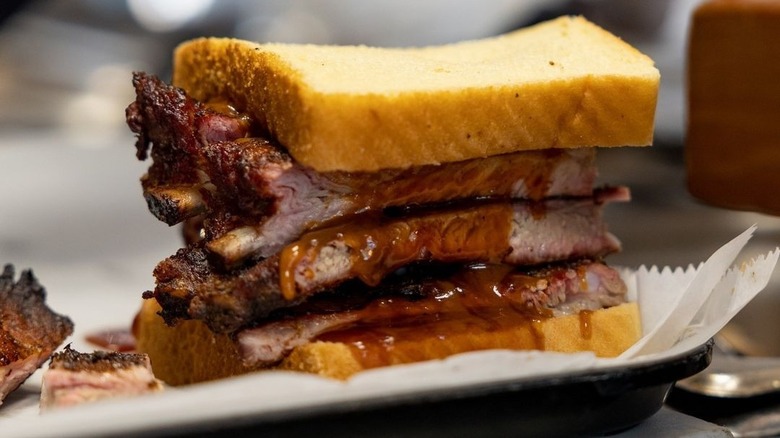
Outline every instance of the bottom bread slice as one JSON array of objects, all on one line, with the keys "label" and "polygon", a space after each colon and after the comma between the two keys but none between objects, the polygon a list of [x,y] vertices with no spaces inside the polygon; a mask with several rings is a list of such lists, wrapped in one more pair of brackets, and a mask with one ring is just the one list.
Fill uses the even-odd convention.
[{"label": "bottom bread slice", "polygon": [[[413,360],[403,352],[414,350],[414,360],[442,358],[459,352],[490,349],[543,349],[547,351],[566,352],[592,351],[599,357],[615,357],[636,342],[642,334],[638,307],[636,303],[626,303],[616,306],[590,312],[585,315],[572,315],[549,318],[507,330],[488,332],[466,332],[450,336],[444,341],[438,338],[424,338],[411,341],[397,341],[395,354],[391,355],[390,364],[405,363]],[[149,355],[155,376],[171,385],[182,385],[239,375],[268,368],[247,366],[243,363],[237,346],[228,335],[212,333],[202,322],[194,320],[183,321],[174,327],[167,326],[157,312],[161,309],[154,299],[145,300],[135,321],[133,330],[136,337],[138,351]],[[366,368],[358,352],[347,344],[341,343],[316,341],[295,348],[275,369],[295,370],[343,380]],[[414,342],[413,346],[403,342]]]}]

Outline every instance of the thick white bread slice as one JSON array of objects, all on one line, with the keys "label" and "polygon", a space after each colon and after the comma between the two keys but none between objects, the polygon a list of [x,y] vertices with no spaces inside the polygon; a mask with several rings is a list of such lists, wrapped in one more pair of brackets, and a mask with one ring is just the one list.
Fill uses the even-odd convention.
[{"label": "thick white bread slice", "polygon": [[[585,319],[579,315],[556,317],[513,328],[488,332],[479,331],[458,333],[443,340],[435,336],[413,340],[396,340],[397,350],[390,355],[395,363],[407,363],[414,360],[405,356],[404,351],[415,350],[415,356],[436,359],[461,352],[488,349],[538,349],[541,341],[544,350],[562,352],[592,351],[599,357],[614,357],[626,350],[641,337],[642,331],[638,305],[633,302],[591,312]],[[155,376],[170,385],[181,385],[223,378],[262,370],[262,368],[243,365],[237,346],[229,336],[213,333],[202,321],[192,320],[184,321],[173,327],[167,326],[158,314],[160,308],[156,300],[144,300],[133,326],[138,351],[149,355]],[[338,379],[345,379],[366,367],[347,344],[316,341],[296,347],[277,368],[305,372]]]},{"label": "thick white bread slice", "polygon": [[360,46],[327,46],[254,43],[231,39],[199,39],[181,44],[175,52],[173,82],[199,100],[227,100],[256,119],[287,148],[296,160],[319,171],[368,171],[461,160],[522,150],[561,147],[647,145],[652,142],[654,115],[660,76],[651,59],[618,38],[581,17],[564,17],[494,38],[436,47],[392,49]]}]

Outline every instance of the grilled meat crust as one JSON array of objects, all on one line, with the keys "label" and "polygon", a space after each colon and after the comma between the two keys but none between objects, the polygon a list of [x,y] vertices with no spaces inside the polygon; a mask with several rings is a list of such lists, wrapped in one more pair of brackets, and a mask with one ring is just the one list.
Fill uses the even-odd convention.
[{"label": "grilled meat crust", "polygon": [[130,353],[99,351],[84,353],[71,349],[68,344],[64,350],[53,355],[48,368],[43,375],[41,390],[41,409],[44,410],[71,406],[110,398],[136,396],[163,390],[161,382],[155,378],[148,355],[140,353]]},{"label": "grilled meat crust", "polygon": [[15,282],[15,270],[12,264],[6,264],[0,277],[0,402],[9,393],[14,390],[48,359],[55,350],[73,331],[73,322],[67,317],[56,313],[46,305],[46,290],[41,286],[31,270],[24,270]]},{"label": "grilled meat crust", "polygon": [[127,109],[128,126],[137,134],[137,156],[143,160],[151,153],[153,161],[143,181],[144,193],[151,212],[159,219],[169,224],[175,224],[200,215],[209,250],[226,266],[235,266],[248,257],[262,258],[272,255],[306,231],[359,212],[378,211],[390,207],[431,204],[475,198],[540,200],[547,197],[566,196],[590,196],[596,178],[595,153],[592,149],[530,151],[451,163],[369,172],[318,172],[296,163],[281,145],[263,133],[245,116],[223,103],[202,103],[191,98],[183,91],[164,83],[154,76],[137,73],[133,76],[138,98]]},{"label": "grilled meat crust", "polygon": [[599,258],[619,249],[619,243],[606,229],[600,216],[602,196],[574,200],[551,200],[541,203],[490,203],[474,207],[424,213],[416,217],[385,218],[359,226],[348,224],[306,234],[287,248],[301,251],[298,255],[287,250],[241,268],[224,271],[210,263],[210,255],[202,243],[188,246],[160,263],[154,271],[158,287],[144,296],[156,298],[164,310],[160,313],[170,325],[180,319],[201,319],[217,333],[234,332],[279,308],[295,306],[314,295],[329,291],[348,280],[359,278],[369,286],[376,286],[386,276],[409,263],[426,262],[468,263],[473,262],[507,263],[511,265],[533,265],[591,257]]}]

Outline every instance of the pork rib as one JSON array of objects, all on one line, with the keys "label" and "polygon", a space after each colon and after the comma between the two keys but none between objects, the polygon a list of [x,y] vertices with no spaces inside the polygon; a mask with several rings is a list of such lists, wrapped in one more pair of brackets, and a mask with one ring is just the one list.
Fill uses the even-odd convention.
[{"label": "pork rib", "polygon": [[128,125],[138,136],[136,145],[139,159],[146,159],[150,146],[153,162],[143,181],[144,193],[152,213],[169,225],[204,213],[203,224],[209,250],[221,259],[223,265],[232,267],[250,256],[260,258],[272,255],[303,232],[332,220],[356,213],[396,206],[436,203],[466,198],[539,199],[554,196],[589,196],[596,176],[595,152],[589,149],[532,151],[446,164],[387,170],[377,173],[317,172],[296,164],[283,148],[270,139],[260,136],[247,117],[222,105],[201,103],[152,76],[136,72],[134,79],[137,97],[127,110]]},{"label": "pork rib", "polygon": [[0,276],[0,403],[11,392],[17,388],[50,357],[55,350],[73,332],[73,324],[70,319],[52,311],[45,303],[46,293],[30,270],[23,271],[18,281],[14,282],[14,267],[8,263]]},{"label": "pork rib", "polygon": [[536,151],[399,170],[391,169],[376,173],[316,172],[293,163],[289,156],[280,154],[271,143],[254,139],[245,139],[239,142],[226,142],[206,145],[201,149],[208,167],[205,171],[218,193],[241,211],[258,213],[264,207],[266,215],[256,221],[224,227],[221,221],[206,222],[206,234],[209,238],[208,249],[220,257],[225,265],[231,266],[250,255],[266,257],[277,252],[303,232],[338,218],[346,217],[359,212],[375,211],[390,207],[420,205],[475,198],[538,200],[556,196],[591,196],[596,175],[593,150],[558,150]]},{"label": "pork rib", "polygon": [[298,240],[285,247],[280,256],[280,272],[282,276],[282,291],[285,298],[292,299],[299,292],[308,294],[321,288],[356,276],[368,285],[376,285],[389,273],[412,262],[429,261],[462,263],[471,261],[500,262],[515,265],[532,265],[588,257],[602,257],[619,249],[619,243],[615,237],[608,233],[600,215],[602,205],[593,198],[580,198],[575,200],[552,199],[541,202],[494,203],[395,219],[351,223],[305,234]]},{"label": "pork rib", "polygon": [[352,278],[358,278],[371,285],[377,285],[389,272],[413,262],[498,262],[516,265],[538,264],[587,257],[598,258],[619,249],[619,242],[606,229],[600,214],[605,199],[623,199],[626,191],[617,189],[611,194],[573,200],[549,200],[542,202],[497,203],[372,223],[362,228],[351,225],[343,229],[339,227],[311,232],[282,251],[253,265],[225,273],[219,272],[209,263],[208,254],[202,247],[192,246],[161,262],[154,271],[158,286],[147,297],[154,296],[163,308],[162,315],[168,323],[190,318],[204,320],[214,332],[232,332],[277,309],[299,304],[312,295],[328,290]]},{"label": "pork rib", "polygon": [[66,346],[63,352],[55,353],[42,379],[41,396],[41,409],[46,410],[77,405],[109,398],[128,397],[157,392],[163,389],[162,383],[153,376],[150,360],[147,354],[98,351],[90,353],[81,353]]},{"label": "pork rib", "polygon": [[[510,285],[502,295],[503,300],[480,300],[476,297],[469,297],[468,302],[477,304],[463,314],[464,310],[460,305],[450,305],[447,300],[465,299],[456,279],[452,285],[435,280],[423,280],[420,289],[428,291],[425,296],[410,298],[396,295],[390,298],[379,297],[360,308],[339,310],[328,312],[303,312],[275,320],[238,332],[236,338],[242,358],[246,364],[267,366],[278,362],[296,347],[310,342],[327,333],[357,326],[399,327],[409,322],[414,328],[428,321],[444,321],[454,318],[487,318],[491,320],[495,315],[518,309],[536,315],[549,311],[551,316],[569,315],[584,310],[594,310],[617,305],[626,301],[626,287],[615,270],[599,262],[584,261],[574,264],[554,265],[546,268],[526,271],[510,271],[499,280],[504,283]],[[447,282],[453,282],[453,276],[448,276]]]},{"label": "pork rib", "polygon": [[164,183],[196,183],[201,179],[197,173],[198,164],[196,160],[199,145],[213,142],[238,139],[247,135],[250,128],[249,118],[240,115],[227,105],[216,105],[208,106],[188,97],[182,90],[165,84],[156,77],[140,73],[134,73],[133,80],[137,99],[126,108],[126,117],[129,128],[137,135],[136,150],[137,157],[142,160],[147,158],[150,147],[155,144],[151,151],[153,163],[147,175],[146,183],[155,186]]}]

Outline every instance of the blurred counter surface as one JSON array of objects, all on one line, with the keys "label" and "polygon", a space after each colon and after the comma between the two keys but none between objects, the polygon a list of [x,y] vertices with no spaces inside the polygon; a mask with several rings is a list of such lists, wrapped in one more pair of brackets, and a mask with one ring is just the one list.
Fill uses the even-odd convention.
[{"label": "blurred counter surface", "polygon": [[[714,208],[695,201],[686,190],[682,148],[684,43],[687,16],[697,0],[657,1],[656,11],[643,13],[641,22],[615,16],[626,8],[608,8],[615,1],[527,2],[499,1],[488,11],[481,0],[461,0],[455,8],[450,2],[386,1],[372,3],[373,10],[360,1],[314,2],[267,1],[259,8],[246,1],[211,1],[169,2],[181,8],[148,13],[156,2],[52,1],[30,2],[0,24],[0,170],[0,262],[14,262],[18,268],[33,267],[49,289],[88,290],[120,280],[122,290],[105,292],[127,294],[123,305],[136,306],[139,292],[150,287],[152,266],[178,246],[178,236],[147,213],[137,181],[147,165],[134,159],[133,138],[124,125],[124,107],[133,99],[129,72],[140,69],[168,77],[171,50],[180,40],[199,35],[233,35],[250,39],[393,45],[435,44],[496,34],[544,17],[578,11],[620,34],[656,59],[663,78],[657,118],[656,145],[652,148],[626,148],[604,151],[598,156],[602,182],[630,186],[634,201],[607,207],[609,228],[623,241],[624,252],[611,257],[611,263],[632,267],[641,265],[684,266],[705,260],[713,251],[751,225],[758,224],[758,232],[744,253],[746,257],[773,250],[780,240],[780,220],[772,216]],[[780,345],[771,345],[767,328],[780,308],[780,277],[737,318],[735,325],[766,354],[780,354]],[[68,312],[69,298],[52,294],[52,305]],[[95,274],[89,278],[68,278],[67,272],[75,268]],[[397,30],[386,34],[376,33],[378,28]],[[381,22],[398,23],[398,27],[375,25]],[[359,29],[344,23],[364,23]],[[664,410],[664,419],[675,417]]]}]

